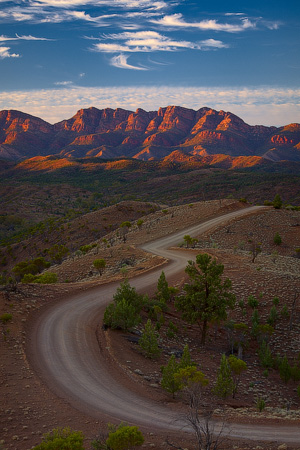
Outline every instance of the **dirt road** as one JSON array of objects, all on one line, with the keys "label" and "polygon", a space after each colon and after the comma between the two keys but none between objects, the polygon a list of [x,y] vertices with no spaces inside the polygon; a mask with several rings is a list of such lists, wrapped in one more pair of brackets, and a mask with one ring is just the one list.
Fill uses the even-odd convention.
[{"label": "dirt road", "polygon": [[[184,428],[184,423],[177,420],[176,414],[166,407],[156,404],[129,390],[112,378],[104,353],[100,352],[95,330],[100,318],[100,312],[112,298],[119,283],[111,283],[74,296],[46,310],[36,323],[31,336],[33,355],[32,360],[36,369],[40,375],[56,394],[63,398],[76,408],[94,417],[98,417],[100,413],[112,418],[143,426],[150,429],[175,430]],[[185,234],[196,236],[240,216],[254,212],[261,207],[251,207],[219,217],[177,233],[143,245],[143,249],[168,258],[170,262],[163,268],[167,278],[179,276],[191,257],[184,252],[168,249],[180,242]],[[279,427],[237,424],[231,429],[231,436],[257,440],[300,443],[300,426],[291,427],[285,426]],[[155,285],[161,272],[160,268],[130,280],[131,285],[139,289],[151,288]]]}]

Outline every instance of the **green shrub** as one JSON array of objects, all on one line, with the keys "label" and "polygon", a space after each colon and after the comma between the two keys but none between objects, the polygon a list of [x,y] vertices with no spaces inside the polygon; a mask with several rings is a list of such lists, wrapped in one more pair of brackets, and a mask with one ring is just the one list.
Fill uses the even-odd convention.
[{"label": "green shrub", "polygon": [[260,397],[259,397],[256,402],[256,406],[260,413],[261,412],[265,409],[266,404],[264,399]]},{"label": "green shrub", "polygon": [[286,355],[282,359],[279,366],[279,373],[282,380],[287,384],[290,379],[292,375],[292,370],[287,358]]},{"label": "green shrub", "polygon": [[140,430],[135,426],[129,426],[121,423],[118,427],[114,427],[110,432],[106,441],[106,448],[112,450],[126,450],[140,446],[144,443],[144,438]]},{"label": "green shrub", "polygon": [[260,362],[263,368],[267,369],[272,368],[274,364],[272,354],[269,345],[265,342],[267,341],[263,341],[259,349],[258,353]]},{"label": "green shrub", "polygon": [[253,310],[258,308],[259,304],[258,300],[252,295],[251,294],[248,298],[248,306],[252,308]]},{"label": "green shrub", "polygon": [[282,241],[282,239],[278,232],[277,231],[274,237],[273,241],[275,245],[281,245]]},{"label": "green shrub", "polygon": [[0,321],[4,324],[5,324],[12,320],[12,314],[8,313],[5,313],[0,316]]},{"label": "green shrub", "polygon": [[83,435],[81,431],[73,431],[69,428],[58,428],[49,433],[48,433],[43,436],[43,442],[37,446],[33,447],[33,450],[84,450],[83,443]]}]

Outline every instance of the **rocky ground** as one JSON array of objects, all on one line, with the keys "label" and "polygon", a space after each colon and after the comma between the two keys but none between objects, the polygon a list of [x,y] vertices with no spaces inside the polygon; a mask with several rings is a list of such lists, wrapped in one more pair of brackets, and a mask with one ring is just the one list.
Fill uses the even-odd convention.
[{"label": "rocky ground", "polygon": [[[0,435],[5,449],[26,450],[39,443],[43,433],[59,426],[69,426],[83,431],[86,437],[86,449],[90,448],[90,441],[101,429],[105,429],[108,418],[104,417],[95,420],[70,407],[67,402],[55,396],[49,387],[45,386],[28,361],[28,339],[33,321],[49,303],[59,301],[72,292],[87,289],[94,285],[116,279],[122,280],[159,264],[163,268],[164,260],[146,254],[138,248],[139,244],[226,212],[246,206],[231,199],[162,209],[146,217],[140,229],[136,223],[129,231],[124,242],[119,230],[106,236],[107,242],[100,241],[90,254],[70,257],[58,266],[50,268],[58,274],[59,284],[52,286],[20,285],[17,292],[8,294],[0,293],[0,314],[12,313],[12,321],[1,325],[0,391],[1,397],[0,424]],[[193,254],[206,251],[225,265],[225,275],[231,278],[238,300],[247,300],[248,295],[255,295],[260,301],[259,311],[262,320],[267,319],[274,296],[279,298],[279,311],[285,304],[293,316],[292,324],[289,318],[280,318],[270,341],[275,352],[287,354],[290,360],[298,356],[300,349],[300,300],[297,296],[300,290],[300,259],[295,258],[295,251],[300,245],[300,212],[269,209],[264,212],[247,217],[215,230],[207,236],[201,236],[195,250],[189,250]],[[181,351],[184,343],[188,343],[193,357],[208,378],[214,379],[222,353],[228,350],[227,335],[224,329],[211,328],[206,348],[199,347],[198,329],[189,325],[184,329],[178,313],[171,307],[166,316],[166,320],[160,332],[162,339],[162,354],[157,362],[143,357],[136,343],[130,342],[127,335],[118,331],[103,331],[99,325],[98,335],[108,345],[101,345],[117,377],[124,383],[150,397],[181,411],[185,400],[179,397],[174,399],[160,388],[160,366],[166,363],[172,351]],[[244,351],[248,369],[242,379],[236,399],[227,399],[226,404],[216,405],[215,416],[220,415],[222,408],[233,423],[237,420],[249,423],[265,422],[277,424],[294,423],[300,421],[299,402],[295,384],[291,381],[286,385],[281,381],[277,371],[270,370],[267,378],[258,363],[253,344],[250,340],[249,347]],[[165,443],[167,437],[145,430],[145,448],[172,448]],[[259,442],[231,442],[224,443],[224,448],[251,448],[278,449],[279,443],[266,444]],[[100,257],[107,261],[107,266],[101,278],[93,268],[93,260]],[[193,448],[189,438],[182,436],[169,436],[170,441],[189,449]],[[240,307],[236,307],[232,314],[234,321],[251,320],[249,308],[244,318]],[[251,246],[249,240],[260,243],[261,251],[252,264]],[[258,397],[263,397],[266,402],[266,409],[260,414],[255,405]],[[166,335],[171,320],[179,331],[172,336]],[[274,245],[273,238],[277,231],[283,240],[280,246]],[[175,283],[180,287],[185,275]]]}]

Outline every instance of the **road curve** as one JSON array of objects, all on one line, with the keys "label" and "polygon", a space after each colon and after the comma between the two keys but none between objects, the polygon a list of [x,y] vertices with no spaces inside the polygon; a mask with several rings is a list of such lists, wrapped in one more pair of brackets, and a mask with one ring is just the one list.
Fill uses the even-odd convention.
[{"label": "road curve", "polygon": [[[94,417],[104,414],[113,418],[149,428],[159,428],[166,431],[182,429],[184,425],[172,411],[125,388],[110,376],[109,369],[100,352],[95,332],[96,327],[100,319],[99,310],[111,300],[119,283],[110,283],[73,296],[46,309],[34,326],[31,335],[31,360],[38,373],[58,396],[67,400],[72,406]],[[190,258],[185,252],[167,249],[183,240],[185,234],[196,236],[230,220],[253,212],[262,207],[251,207],[213,219],[201,224],[143,245],[144,250],[166,257],[170,262],[163,268],[167,277],[174,277],[182,271]],[[230,436],[256,440],[300,443],[300,427],[283,426],[279,427],[237,424],[231,429]],[[156,284],[162,269],[154,270],[130,280],[130,283],[138,289],[153,288]]]}]

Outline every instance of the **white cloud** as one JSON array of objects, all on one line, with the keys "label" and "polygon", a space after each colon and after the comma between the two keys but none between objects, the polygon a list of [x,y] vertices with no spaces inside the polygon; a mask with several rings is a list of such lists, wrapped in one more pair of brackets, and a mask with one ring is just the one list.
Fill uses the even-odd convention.
[{"label": "white cloud", "polygon": [[115,108],[120,107],[125,109],[134,110],[140,107],[146,110],[154,110],[169,105],[178,105],[196,110],[205,106],[220,110],[229,111],[239,116],[246,122],[252,125],[258,124],[279,126],[295,122],[300,123],[300,89],[293,89],[276,88],[265,86],[257,89],[245,88],[199,87],[165,86],[152,86],[131,87],[127,86],[95,88],[88,88],[73,86],[70,87],[48,90],[0,92],[0,109],[14,109],[23,111],[42,118],[52,123],[71,117],[80,109],[92,106],[102,109],[108,107]]},{"label": "white cloud", "polygon": [[16,58],[20,57],[20,55],[15,53],[10,53],[10,47],[1,47],[0,45],[0,59],[9,58]]},{"label": "white cloud", "polygon": [[0,42],[9,41],[21,40],[32,41],[52,41],[52,39],[50,39],[39,37],[35,37],[31,35],[24,35],[20,36],[16,33],[15,37],[10,37],[2,35],[0,35]]},{"label": "white cloud", "polygon": [[127,60],[129,56],[126,56],[122,54],[117,56],[116,56],[111,59],[111,65],[116,67],[118,68],[136,70],[148,70],[147,68],[136,66],[131,65],[127,63]]},{"label": "white cloud", "polygon": [[92,48],[92,50],[100,52],[110,53],[119,52],[143,52],[166,51],[175,51],[181,49],[195,49],[197,50],[213,48],[226,48],[227,46],[220,41],[209,39],[195,43],[188,41],[173,40],[154,31],[139,31],[137,32],[125,32],[117,34],[104,35],[102,39],[120,41],[117,43],[102,42],[95,44]]},{"label": "white cloud", "polygon": [[58,86],[66,86],[71,85],[74,83],[71,81],[62,81],[58,82],[53,83]]},{"label": "white cloud", "polygon": [[186,22],[183,17],[182,13],[176,13],[178,14],[167,15],[160,19],[154,19],[150,20],[150,22],[164,26],[174,28],[196,28],[201,30],[210,31],[221,31],[233,33],[243,31],[250,28],[255,28],[256,24],[252,22],[247,18],[242,18],[237,24],[221,23],[213,19],[207,20],[203,20],[199,22]]},{"label": "white cloud", "polygon": [[94,7],[107,6],[119,8],[120,7],[128,9],[139,8],[145,8],[150,9],[159,10],[169,7],[165,1],[138,0],[113,0],[115,1],[107,0],[35,0],[29,2],[33,6],[41,6],[61,8],[71,8],[85,6],[89,5]]}]

